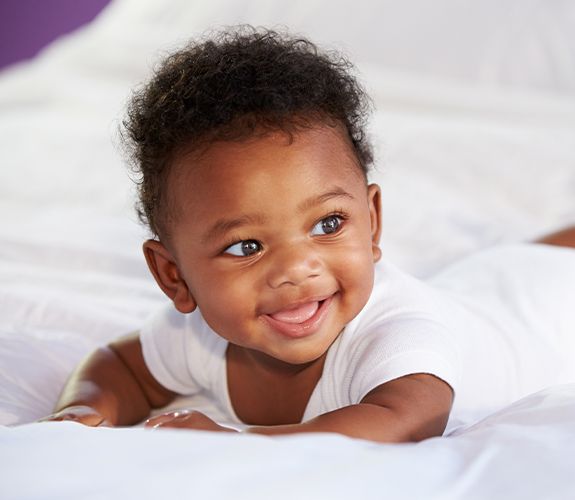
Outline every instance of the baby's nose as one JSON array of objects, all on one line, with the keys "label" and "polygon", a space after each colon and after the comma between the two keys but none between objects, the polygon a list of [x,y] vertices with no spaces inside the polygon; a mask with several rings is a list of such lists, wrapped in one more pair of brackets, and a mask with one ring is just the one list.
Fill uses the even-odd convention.
[{"label": "baby's nose", "polygon": [[318,254],[305,244],[300,244],[296,245],[287,245],[279,249],[274,250],[270,260],[270,266],[267,279],[270,287],[275,288],[287,285],[292,285],[296,286],[309,279],[319,276],[322,268],[322,264]]}]

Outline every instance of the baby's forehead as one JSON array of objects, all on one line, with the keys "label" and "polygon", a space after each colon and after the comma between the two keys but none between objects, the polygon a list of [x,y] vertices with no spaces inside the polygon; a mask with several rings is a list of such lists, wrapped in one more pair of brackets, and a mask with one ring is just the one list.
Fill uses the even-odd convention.
[{"label": "baby's forehead", "polygon": [[[300,161],[306,161],[313,166],[327,161],[331,163],[334,169],[341,167],[348,169],[366,180],[366,176],[347,132],[343,126],[318,123],[309,127],[293,129],[260,129],[233,139],[217,139],[182,148],[172,163],[172,173],[176,177],[191,175],[197,177],[198,171],[202,169],[225,174],[231,169],[246,167],[246,164],[257,162],[267,163],[272,167],[278,159],[297,154]],[[249,169],[244,168],[243,175],[249,175]]]},{"label": "baby's forehead", "polygon": [[171,205],[175,215],[189,209],[204,213],[207,206],[217,206],[225,204],[231,207],[256,206],[259,198],[264,198],[268,192],[275,191],[285,202],[306,195],[312,196],[326,186],[336,187],[344,191],[366,185],[366,180],[352,145],[341,130],[335,127],[314,127],[290,133],[275,131],[251,136],[240,141],[215,141],[200,150],[192,150],[180,156],[174,163],[167,200]]}]

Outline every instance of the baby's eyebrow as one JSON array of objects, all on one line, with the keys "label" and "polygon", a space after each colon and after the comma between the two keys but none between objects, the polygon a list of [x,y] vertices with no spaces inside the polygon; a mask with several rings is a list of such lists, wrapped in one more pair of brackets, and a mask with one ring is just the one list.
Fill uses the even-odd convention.
[{"label": "baby's eyebrow", "polygon": [[[223,236],[230,231],[248,225],[264,225],[268,219],[264,214],[247,214],[240,217],[230,219],[222,218],[215,222],[204,234],[201,240],[204,244]],[[311,196],[298,205],[297,212],[302,213],[319,205],[335,198],[342,198],[355,199],[352,195],[339,186],[336,186],[328,191],[318,195]]]},{"label": "baby's eyebrow", "polygon": [[335,186],[330,190],[319,195],[313,196],[303,201],[298,207],[298,212],[304,212],[309,209],[319,205],[335,198],[339,198],[344,197],[353,200],[354,198],[352,195],[339,186]]},{"label": "baby's eyebrow", "polygon": [[205,243],[224,235],[228,232],[243,226],[256,224],[261,225],[265,224],[266,220],[265,216],[258,214],[247,214],[237,218],[231,219],[222,218],[215,222],[211,227],[203,236],[201,240]]}]

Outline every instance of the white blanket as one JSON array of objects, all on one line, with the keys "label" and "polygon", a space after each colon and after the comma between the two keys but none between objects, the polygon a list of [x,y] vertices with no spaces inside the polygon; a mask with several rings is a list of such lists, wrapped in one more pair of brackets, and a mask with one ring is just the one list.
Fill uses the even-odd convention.
[{"label": "white blanket", "polygon": [[495,499],[499,498],[542,499],[572,498],[575,436],[575,385],[557,387],[532,396],[477,424],[459,436],[431,439],[417,444],[380,445],[329,434],[314,434],[277,438],[249,435],[226,435],[187,431],[150,431],[139,429],[90,429],[74,423],[50,423],[0,429],[0,441],[3,446],[1,471],[3,498],[65,498],[148,499],[165,498],[302,499],[442,499]]},{"label": "white blanket", "polygon": [[575,18],[572,2],[480,1],[462,10],[449,0],[436,2],[432,13],[424,1],[390,2],[296,1],[292,2],[243,1],[117,0],[91,25],[53,44],[36,60],[0,74],[0,426],[30,425],[0,428],[0,490],[2,498],[153,498],[174,494],[204,498],[437,498],[569,498],[574,494],[575,386],[552,387],[453,435],[413,445],[380,445],[329,435],[307,435],[278,438],[175,432],[147,432],[140,429],[87,429],[75,424],[29,423],[49,413],[70,371],[80,358],[100,344],[139,327],[145,319],[164,299],[146,270],[139,246],[146,235],[133,214],[133,189],[117,147],[116,131],[130,88],[149,74],[151,63],[167,49],[217,23],[284,24],[323,43],[345,48],[357,60],[360,76],[372,93],[376,110],[370,131],[377,147],[377,170],[371,177],[383,187],[383,250],[397,265],[423,278],[462,255],[502,242],[525,241],[575,221],[575,56],[575,41],[568,21]]}]

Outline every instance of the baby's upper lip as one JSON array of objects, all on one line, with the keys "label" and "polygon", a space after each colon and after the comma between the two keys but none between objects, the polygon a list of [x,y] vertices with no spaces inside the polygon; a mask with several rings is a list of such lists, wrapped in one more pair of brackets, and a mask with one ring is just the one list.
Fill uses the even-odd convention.
[{"label": "baby's upper lip", "polygon": [[279,313],[277,312],[285,311],[297,308],[305,304],[313,302],[321,302],[325,300],[334,295],[334,293],[330,293],[326,294],[316,295],[306,297],[301,299],[284,303],[280,306],[267,308],[260,314],[265,315],[271,315]]}]

